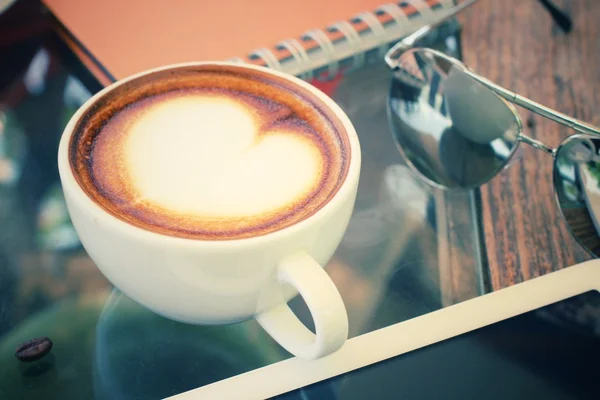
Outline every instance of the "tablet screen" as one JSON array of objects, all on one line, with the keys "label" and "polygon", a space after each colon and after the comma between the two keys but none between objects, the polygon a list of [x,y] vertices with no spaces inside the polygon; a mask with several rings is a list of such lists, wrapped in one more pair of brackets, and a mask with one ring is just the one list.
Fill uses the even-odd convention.
[{"label": "tablet screen", "polygon": [[283,399],[506,399],[600,399],[600,292],[591,291],[545,307],[520,315],[442,342],[404,354],[277,397]]}]

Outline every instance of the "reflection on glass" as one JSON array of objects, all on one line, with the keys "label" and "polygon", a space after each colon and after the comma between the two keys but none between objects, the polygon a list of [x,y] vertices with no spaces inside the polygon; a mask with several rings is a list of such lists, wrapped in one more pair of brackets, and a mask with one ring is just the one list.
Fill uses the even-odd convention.
[{"label": "reflection on glass", "polygon": [[394,74],[389,97],[389,117],[398,146],[409,162],[431,183],[438,186],[466,188],[475,187],[487,181],[504,166],[516,147],[520,129],[520,124],[513,111],[506,103],[491,91],[463,72],[462,68],[432,53],[414,52],[402,58],[399,68]]},{"label": "reflection on glass", "polygon": [[[0,377],[0,399],[23,399],[27,398],[54,399],[89,399],[94,397],[91,389],[92,365],[89,355],[93,352],[96,322],[104,302],[104,297],[101,293],[78,298],[71,297],[56,302],[53,306],[45,308],[12,328],[9,332],[0,337],[0,364],[3,368]],[[19,363],[14,356],[16,347],[23,341],[40,336],[49,336],[54,343],[51,353],[38,361],[30,363]]]},{"label": "reflection on glass", "polygon": [[194,326],[173,321],[150,312],[115,289],[108,299],[98,320],[96,331],[94,366],[94,394],[97,399],[141,399],[162,398],[189,390],[281,360],[286,353],[270,338],[266,335],[255,321],[219,326]]},{"label": "reflection on glass", "polygon": [[600,157],[598,153],[600,148],[600,140],[594,136],[585,134],[579,134],[566,138],[558,148],[555,153],[554,181],[558,204],[572,232],[581,243],[596,255],[600,255]]},{"label": "reflection on glass", "polygon": [[15,185],[20,178],[23,160],[25,156],[26,142],[26,138],[19,123],[11,109],[8,108],[4,109],[0,104],[0,187],[9,187]]},{"label": "reflection on glass", "polygon": [[[49,398],[92,398],[90,355],[93,349],[96,321],[111,287],[82,249],[66,212],[56,164],[58,140],[66,123],[80,105],[91,93],[58,56],[56,37],[45,34],[0,49],[0,72],[5,73],[0,83],[0,366],[0,399]],[[21,363],[14,357],[15,349],[20,343],[39,336],[49,336],[55,344],[50,354],[38,361],[27,364]]]}]

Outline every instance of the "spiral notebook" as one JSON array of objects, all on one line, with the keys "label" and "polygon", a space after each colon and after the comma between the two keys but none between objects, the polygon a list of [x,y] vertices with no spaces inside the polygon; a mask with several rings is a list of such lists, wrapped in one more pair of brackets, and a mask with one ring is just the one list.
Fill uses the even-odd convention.
[{"label": "spiral notebook", "polygon": [[357,68],[373,57],[381,57],[389,45],[445,12],[454,5],[455,0],[411,0],[394,3],[380,4],[381,0],[348,0],[324,7],[319,0],[284,2],[276,0],[258,0],[251,3],[212,1],[195,2],[191,1],[167,2],[155,0],[148,1],[90,0],[75,2],[68,0],[43,0],[64,28],[63,33],[73,44],[80,57],[86,61],[103,84],[146,69],[172,63],[192,61],[234,59],[269,66],[307,79],[326,70],[328,76],[335,76],[338,70],[350,67]]},{"label": "spiral notebook", "polygon": [[234,60],[256,63],[303,77],[309,81],[314,76],[334,77],[340,69],[356,69],[362,67],[365,63],[374,59],[382,59],[390,44],[419,28],[454,5],[452,0],[415,0],[381,5],[372,12],[362,12],[347,20],[343,20],[330,25],[323,29],[308,30],[298,38],[284,40],[269,48],[258,48],[241,58],[237,56]]}]

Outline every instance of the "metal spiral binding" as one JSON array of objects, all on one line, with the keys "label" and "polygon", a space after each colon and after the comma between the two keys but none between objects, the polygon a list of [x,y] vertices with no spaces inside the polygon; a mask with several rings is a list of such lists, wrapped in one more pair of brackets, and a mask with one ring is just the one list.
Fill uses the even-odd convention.
[{"label": "metal spiral binding", "polygon": [[400,25],[404,23],[408,23],[409,19],[402,9],[397,5],[393,3],[388,3],[381,6],[377,8],[376,12],[381,10],[393,18],[395,23],[398,25]]},{"label": "metal spiral binding", "polygon": [[328,30],[333,31],[338,31],[342,33],[354,51],[353,62],[353,69],[359,68],[363,66],[365,61],[365,53],[361,50],[360,43],[361,41],[360,36],[358,33],[350,23],[346,21],[341,21],[335,24],[334,24],[327,28]]},{"label": "metal spiral binding", "polygon": [[314,29],[309,31],[302,35],[302,38],[309,38],[314,40],[320,47],[323,51],[328,60],[328,75],[326,78],[332,79],[336,76],[339,70],[339,65],[334,56],[335,52],[335,48],[332,42],[326,34],[322,31],[318,29]]},{"label": "metal spiral binding", "polygon": [[412,0],[412,3],[414,7],[418,10],[419,14],[423,15],[424,16],[430,16],[434,14],[427,2],[424,0]]},{"label": "metal spiral binding", "polygon": [[265,62],[267,67],[277,70],[282,71],[282,67],[279,61],[275,55],[269,49],[263,48],[259,48],[250,53],[249,56],[252,58],[260,58]]},{"label": "metal spiral binding", "polygon": [[[274,69],[288,72],[308,81],[312,81],[318,72],[320,78],[334,78],[341,68],[347,65],[352,69],[360,68],[378,57],[383,58],[390,44],[419,28],[424,20],[430,20],[440,13],[446,12],[455,6],[457,0],[437,0],[437,7],[430,6],[428,0],[408,0],[413,7],[407,10],[402,3],[390,2],[380,6],[372,12],[364,12],[357,15],[349,21],[340,21],[327,27],[326,30],[314,29],[306,32],[298,39],[289,39],[281,41],[273,48],[258,48],[244,57],[236,57],[229,60],[235,62],[247,62],[249,58]],[[331,33],[335,33],[336,40],[334,45]],[[342,38],[338,33],[344,34]]]},{"label": "metal spiral binding", "polygon": [[387,51],[386,36],[386,31],[384,27],[374,14],[367,12],[362,12],[352,19],[360,22],[361,21],[367,24],[371,30],[376,36],[381,44],[379,48],[380,57],[384,57]]},{"label": "metal spiral binding", "polygon": [[287,49],[290,53],[298,65],[308,71],[304,74],[301,74],[299,77],[306,80],[312,80],[313,76],[312,68],[309,68],[310,63],[310,59],[306,51],[303,46],[299,43],[297,39],[290,39],[281,42],[276,45],[276,49]]}]

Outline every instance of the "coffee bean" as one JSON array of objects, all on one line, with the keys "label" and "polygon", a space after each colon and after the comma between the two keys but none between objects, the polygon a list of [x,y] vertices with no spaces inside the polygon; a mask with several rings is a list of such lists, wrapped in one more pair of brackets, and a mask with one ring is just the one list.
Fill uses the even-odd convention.
[{"label": "coffee bean", "polygon": [[51,340],[47,337],[39,337],[28,341],[23,343],[17,347],[15,354],[16,358],[24,362],[31,362],[39,359],[43,357],[51,351],[53,344]]}]

